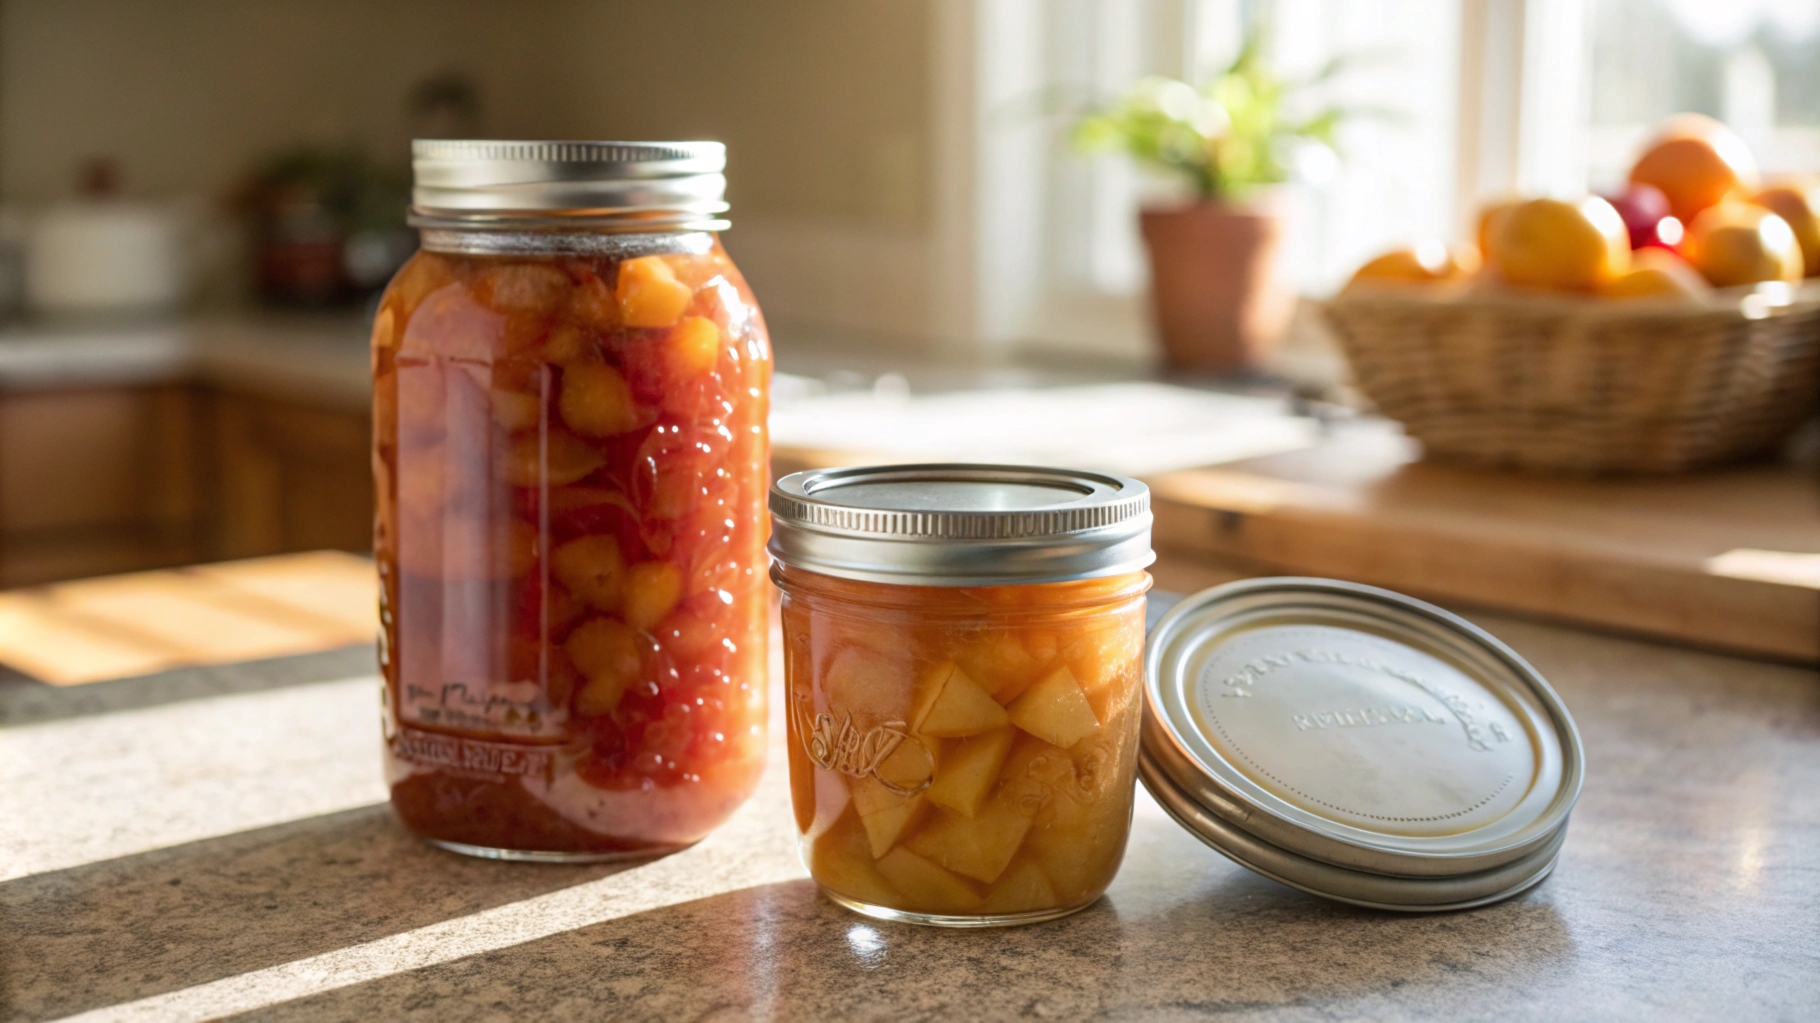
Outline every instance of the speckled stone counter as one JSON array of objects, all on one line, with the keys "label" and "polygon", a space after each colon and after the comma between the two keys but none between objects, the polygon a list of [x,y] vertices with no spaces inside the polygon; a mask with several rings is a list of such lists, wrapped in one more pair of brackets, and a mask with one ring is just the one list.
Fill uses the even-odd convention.
[{"label": "speckled stone counter", "polygon": [[378,778],[374,679],[337,677],[347,660],[318,659],[319,677],[264,666],[244,680],[120,682],[68,708],[40,693],[0,692],[0,1018],[344,1020],[961,1020],[1022,1018],[1331,1020],[1820,1019],[1820,677],[1814,672],[1479,616],[1552,679],[1579,720],[1589,755],[1588,781],[1557,872],[1527,896],[1481,910],[1424,917],[1365,911],[1325,902],[1245,872],[1191,838],[1142,797],[1125,868],[1104,901],[1068,920],[1017,930],[957,934],[863,920],[825,901],[806,878],[794,851],[780,747],[760,794],[709,840],[676,856],[624,867],[557,867],[472,861],[417,844],[389,820]]}]

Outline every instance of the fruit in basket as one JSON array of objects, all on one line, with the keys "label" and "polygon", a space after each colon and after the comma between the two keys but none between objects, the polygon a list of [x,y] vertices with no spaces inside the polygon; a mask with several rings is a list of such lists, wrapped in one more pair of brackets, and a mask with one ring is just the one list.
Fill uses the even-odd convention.
[{"label": "fruit in basket", "polygon": [[1631,248],[1635,250],[1651,247],[1671,249],[1680,243],[1684,234],[1684,225],[1673,215],[1666,195],[1658,188],[1650,184],[1634,183],[1625,188],[1602,196],[1616,209],[1626,226]]},{"label": "fruit in basket", "polygon": [[1809,277],[1820,277],[1820,179],[1809,178],[1778,183],[1766,188],[1753,197],[1753,202],[1775,213],[1789,224],[1802,251],[1805,273]]},{"label": "fruit in basket", "polygon": [[1604,297],[1620,299],[1651,298],[1661,299],[1676,298],[1690,299],[1705,295],[1711,290],[1705,279],[1683,258],[1669,250],[1654,247],[1641,249],[1633,253],[1631,270],[1601,286],[1599,294]]},{"label": "fruit in basket", "polygon": [[1366,262],[1354,274],[1348,286],[1365,282],[1429,283],[1458,279],[1476,271],[1479,262],[1477,249],[1467,244],[1452,249],[1437,239],[1427,239],[1415,245],[1388,251]]},{"label": "fruit in basket", "polygon": [[1522,204],[1525,200],[1520,197],[1508,197],[1488,203],[1482,207],[1478,218],[1475,238],[1479,252],[1485,263],[1493,262],[1493,242],[1496,231],[1496,226],[1509,211]]},{"label": "fruit in basket", "polygon": [[1735,196],[1754,189],[1757,179],[1755,160],[1745,142],[1723,124],[1704,115],[1684,114],[1667,121],[1633,166],[1628,180],[1633,184],[1649,184],[1661,190],[1667,198],[1673,215],[1686,225],[1705,210]]},{"label": "fruit in basket", "polygon": [[1504,281],[1515,286],[1566,290],[1593,290],[1628,271],[1631,251],[1625,223],[1609,202],[1594,195],[1575,202],[1544,198],[1525,201],[1497,217],[1492,227],[1491,266]]},{"label": "fruit in basket", "polygon": [[1763,207],[1732,201],[1707,210],[1694,220],[1685,246],[1691,263],[1714,287],[1730,287],[1777,280],[1794,282],[1804,274],[1803,257],[1793,229],[1783,218]]}]

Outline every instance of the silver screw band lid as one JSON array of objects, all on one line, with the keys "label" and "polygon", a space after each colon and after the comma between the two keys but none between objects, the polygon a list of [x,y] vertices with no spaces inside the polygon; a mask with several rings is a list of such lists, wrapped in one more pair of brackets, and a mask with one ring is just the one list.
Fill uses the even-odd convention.
[{"label": "silver screw band lid", "polygon": [[1093,578],[1140,570],[1155,560],[1150,547],[1151,516],[1147,486],[1136,480],[1111,474],[1041,467],[941,463],[818,470],[787,475],[773,486],[769,500],[774,522],[770,551],[784,565],[844,578],[911,585],[984,586]]},{"label": "silver screw band lid", "polygon": [[419,227],[476,227],[603,226],[626,230],[724,230],[725,147],[717,142],[515,141],[507,140],[419,140],[413,141],[413,192],[411,222]]},{"label": "silver screw band lid", "polygon": [[1564,704],[1532,666],[1484,630],[1440,608],[1382,589],[1334,580],[1266,577],[1232,583],[1186,598],[1159,621],[1147,639],[1141,777],[1161,805],[1205,842],[1242,864],[1317,894],[1362,905],[1408,909],[1458,908],[1506,897],[1536,883],[1552,868],[1583,780],[1584,756],[1578,732]]}]

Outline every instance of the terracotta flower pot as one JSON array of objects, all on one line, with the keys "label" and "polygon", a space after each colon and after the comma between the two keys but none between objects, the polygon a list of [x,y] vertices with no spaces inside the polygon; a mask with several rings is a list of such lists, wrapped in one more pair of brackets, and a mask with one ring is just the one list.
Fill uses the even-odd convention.
[{"label": "terracotta flower pot", "polygon": [[1278,255],[1284,231],[1283,215],[1273,204],[1242,205],[1206,202],[1189,207],[1144,209],[1140,214],[1141,229],[1149,254],[1153,316],[1168,366],[1178,369],[1219,372],[1249,369],[1262,365],[1287,325],[1295,298],[1278,270]]}]

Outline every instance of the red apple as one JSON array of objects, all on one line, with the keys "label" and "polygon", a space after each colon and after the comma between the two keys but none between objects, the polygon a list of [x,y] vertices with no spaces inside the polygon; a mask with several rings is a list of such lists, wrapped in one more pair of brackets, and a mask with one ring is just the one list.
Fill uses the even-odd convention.
[{"label": "red apple", "polygon": [[[1681,240],[1682,226],[1671,214],[1670,204],[1665,194],[1658,188],[1650,184],[1634,183],[1615,193],[1606,193],[1603,197],[1615,208],[1626,225],[1632,250],[1648,247],[1673,248]],[[1671,225],[1664,221],[1675,221]]]}]

